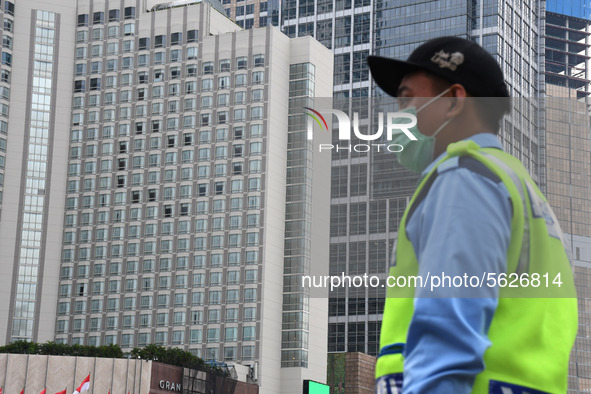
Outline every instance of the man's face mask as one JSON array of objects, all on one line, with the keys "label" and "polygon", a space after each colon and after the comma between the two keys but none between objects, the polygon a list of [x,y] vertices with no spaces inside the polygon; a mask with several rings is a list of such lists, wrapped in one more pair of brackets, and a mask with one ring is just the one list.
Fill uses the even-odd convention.
[{"label": "man's face mask", "polygon": [[[397,133],[393,134],[392,143],[402,146],[402,150],[396,153],[399,163],[406,168],[413,172],[420,173],[433,161],[434,157],[435,137],[453,118],[449,118],[430,136],[426,136],[420,132],[417,125],[407,128],[418,140],[412,140],[401,130]],[[415,116],[422,110],[448,92],[451,88],[448,88],[424,104],[417,110],[416,107],[407,107],[399,112],[409,113]],[[408,117],[393,119],[393,123],[403,124],[408,122]]]}]

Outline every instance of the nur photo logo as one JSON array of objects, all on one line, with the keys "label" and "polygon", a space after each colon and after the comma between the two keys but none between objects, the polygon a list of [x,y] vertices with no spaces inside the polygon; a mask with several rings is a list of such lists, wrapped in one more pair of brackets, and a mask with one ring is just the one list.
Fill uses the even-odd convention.
[{"label": "nur photo logo", "polygon": [[[319,151],[328,150],[334,150],[338,151],[345,150],[359,152],[367,152],[373,149],[379,151],[385,150],[394,153],[402,151],[402,145],[389,143],[379,142],[379,140],[383,141],[384,129],[386,141],[392,141],[393,134],[403,133],[411,140],[418,140],[409,130],[416,125],[417,119],[415,115],[403,112],[387,112],[385,116],[383,112],[379,112],[377,118],[377,131],[372,134],[363,134],[360,130],[359,125],[360,121],[358,112],[353,112],[353,117],[352,121],[346,113],[340,110],[332,109],[326,109],[318,110],[308,107],[304,107],[308,116],[307,127],[307,140],[313,140],[315,123],[322,132],[330,131],[327,120],[323,114],[331,116],[336,116],[338,127],[338,137],[339,141],[347,141],[349,144],[319,144]],[[356,138],[362,141],[377,141],[374,143],[367,143],[351,144],[352,134]]]}]

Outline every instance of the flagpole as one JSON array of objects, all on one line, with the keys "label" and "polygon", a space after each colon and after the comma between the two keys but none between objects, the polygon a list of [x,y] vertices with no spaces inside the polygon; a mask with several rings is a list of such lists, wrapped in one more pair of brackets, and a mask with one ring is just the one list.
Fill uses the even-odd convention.
[{"label": "flagpole", "polygon": [[126,380],[125,378],[126,384],[126,391],[128,391],[128,378],[129,368],[130,360],[128,357],[128,360],[126,372]]},{"label": "flagpole", "polygon": [[47,355],[46,371],[45,380],[45,389],[47,385],[48,372],[49,366],[49,361],[50,355]]},{"label": "flagpole", "polygon": [[25,375],[25,381],[23,389],[24,392],[24,388],[26,388],[28,374],[29,364],[29,354],[27,354],[26,368]]},{"label": "flagpole", "polygon": [[115,358],[113,358],[112,372],[111,376],[111,380],[109,394],[111,394],[113,390],[114,371],[115,367]]},{"label": "flagpole", "polygon": [[92,383],[93,391],[94,391],[95,378],[96,372],[96,367],[97,357],[95,356],[93,371],[93,376],[92,380],[93,384]]},{"label": "flagpole", "polygon": [[76,388],[76,378],[77,366],[78,356],[76,356],[75,361],[74,373],[73,380],[73,388]]},{"label": "flagpole", "polygon": [[[135,392],[135,383],[137,371],[137,360],[134,366],[134,369],[133,382],[132,388]],[[127,393],[128,394],[129,394],[129,388]],[[141,359],[140,361],[140,366],[141,364]]]},{"label": "flagpole", "polygon": [[6,358],[6,365],[5,369],[4,378],[3,387],[7,386],[6,385],[6,382],[8,369],[10,358],[11,358],[9,353],[8,355],[7,353]]},{"label": "flagpole", "polygon": [[139,389],[138,394],[141,394],[142,393],[141,389],[142,381],[143,363],[140,363],[140,376],[139,381],[140,379],[139,385]]}]

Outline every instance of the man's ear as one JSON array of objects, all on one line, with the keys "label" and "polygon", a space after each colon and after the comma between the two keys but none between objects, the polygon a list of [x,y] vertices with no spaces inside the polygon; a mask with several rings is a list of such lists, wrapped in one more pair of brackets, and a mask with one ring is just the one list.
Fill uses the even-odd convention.
[{"label": "man's ear", "polygon": [[455,83],[449,87],[450,91],[449,92],[450,96],[449,100],[451,104],[446,117],[450,118],[458,116],[463,110],[466,103],[466,97],[469,96],[464,87],[460,84]]}]

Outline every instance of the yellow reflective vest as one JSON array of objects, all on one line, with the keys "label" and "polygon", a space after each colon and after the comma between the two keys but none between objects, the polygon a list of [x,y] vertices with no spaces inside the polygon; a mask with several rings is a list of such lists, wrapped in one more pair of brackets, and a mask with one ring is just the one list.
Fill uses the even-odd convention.
[{"label": "yellow reflective vest", "polygon": [[[418,263],[412,244],[407,237],[405,227],[408,214],[424,186],[430,185],[429,178],[436,175],[437,167],[452,156],[470,156],[483,164],[502,181],[509,193],[513,210],[511,225],[511,238],[507,254],[507,279],[518,277],[517,287],[509,287],[517,283],[509,280],[500,288],[497,308],[489,329],[488,336],[492,344],[484,354],[485,370],[476,376],[473,393],[488,393],[494,383],[501,382],[551,393],[565,393],[567,389],[568,362],[578,326],[576,293],[569,259],[566,252],[561,231],[557,220],[543,195],[520,162],[512,156],[498,149],[490,148],[480,148],[474,141],[464,140],[448,146],[447,153],[421,181],[401,220],[396,251],[396,265],[390,268],[389,276],[409,276],[418,274]],[[376,378],[402,372],[404,368],[403,350],[413,312],[414,287],[389,287],[387,294],[380,337],[380,355],[377,362]],[[520,278],[527,278],[527,282],[519,283]]]}]

